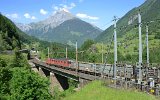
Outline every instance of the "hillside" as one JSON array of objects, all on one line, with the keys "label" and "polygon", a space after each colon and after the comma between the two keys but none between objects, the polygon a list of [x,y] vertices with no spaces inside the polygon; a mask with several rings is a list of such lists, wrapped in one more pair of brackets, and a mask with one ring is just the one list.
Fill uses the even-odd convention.
[{"label": "hillside", "polygon": [[28,44],[28,45],[34,42],[42,42],[35,38],[30,36],[23,32],[18,28],[16,26],[11,20],[1,14],[0,15],[0,50],[12,50],[16,48],[17,46],[19,49],[24,48],[24,44]]},{"label": "hillside", "polygon": [[81,45],[85,40],[89,39],[93,39],[97,37],[99,34],[100,32],[101,31],[95,28],[93,28],[93,26],[88,23],[85,22],[77,18],[73,18],[75,19],[68,20],[64,22],[52,30],[52,29],[47,32],[47,33],[42,36],[45,40],[54,41],[56,42],[67,43],[70,45],[75,44],[75,43],[77,39],[78,44]]},{"label": "hillside", "polygon": [[73,15],[69,12],[63,11],[65,10],[61,10],[59,11],[58,11],[53,15],[46,19],[36,23],[31,23],[26,25],[20,24],[21,23],[16,24],[19,28],[28,34],[32,36],[34,36],[42,40],[53,42],[63,43],[73,45],[73,43],[75,44],[76,39],[79,43],[78,42],[79,47],[86,39],[93,39],[97,37],[102,31],[98,28],[86,22],[81,20]]},{"label": "hillside", "polygon": [[139,92],[128,90],[116,90],[118,89],[109,88],[105,86],[103,85],[105,84],[101,84],[103,83],[99,81],[95,81],[87,85],[78,92],[69,96],[64,99],[65,100],[156,100],[156,98],[150,95],[144,94],[146,93]]},{"label": "hillside", "polygon": [[0,51],[3,50],[7,50],[5,49],[10,50],[11,50],[17,47],[20,48],[21,48],[21,38],[19,37],[19,33],[17,31],[16,26],[13,25],[12,21],[11,21],[7,18],[1,14],[0,15]]},{"label": "hillside", "polygon": [[[52,42],[43,41],[36,38],[32,36],[30,36],[23,32],[18,28],[15,25],[11,20],[1,14],[0,15],[0,51],[10,50],[14,50],[15,48],[24,49],[30,49],[34,48],[39,51],[39,56],[43,59],[45,59],[47,56],[47,47],[50,47],[50,52],[59,52],[57,51],[61,52],[65,52],[65,47],[67,46],[68,48],[68,50],[72,50],[72,47],[68,46],[70,45],[64,45],[60,43]],[[65,57],[65,54],[62,55],[64,56],[62,56],[58,54],[54,53],[51,57]]]},{"label": "hillside", "polygon": [[38,42],[42,44],[42,46],[45,46],[43,45],[48,43],[49,42],[41,41],[35,38],[30,36],[23,32],[18,28],[16,26],[11,20],[1,14],[0,15],[0,50],[12,50],[16,48],[17,46],[20,49],[25,48],[25,45],[29,45],[33,44],[37,42],[38,44]]},{"label": "hillside", "polygon": [[[118,37],[122,37],[124,35],[128,32],[132,30],[133,28],[137,27],[138,22],[137,18],[138,10],[140,9],[142,17],[142,24],[143,22],[142,26],[143,28],[142,33],[145,33],[145,27],[144,29],[146,22],[155,21],[154,23],[150,23],[149,26],[150,24],[150,34],[157,34],[159,33],[159,29],[160,25],[158,22],[158,19],[160,19],[160,13],[158,9],[160,9],[160,0],[146,0],[141,6],[134,8],[131,10],[125,15],[121,18],[120,19],[117,23],[117,33]],[[112,38],[113,32],[113,25],[112,25],[99,35],[95,40],[99,42],[105,42],[110,41],[111,36]],[[137,33],[136,30],[135,32]]]},{"label": "hillside", "polygon": [[[118,62],[122,61],[125,62],[134,63],[138,62],[138,23],[137,14],[139,9],[141,10],[142,20],[142,33],[143,53],[143,63],[146,63],[146,25],[148,21],[149,30],[149,39],[150,63],[159,63],[160,61],[159,59],[160,55],[159,56],[160,52],[159,50],[160,48],[160,20],[159,22],[160,17],[160,13],[158,9],[160,9],[160,0],[146,0],[142,5],[138,7],[133,9],[130,11],[117,22],[117,26],[118,44]],[[94,44],[97,49],[97,53],[102,53],[102,47],[101,49],[102,43],[101,45],[102,41],[104,44],[105,42],[103,54],[105,52],[107,59],[104,59],[109,63],[113,63],[113,30],[113,26],[111,26],[103,32],[96,38],[97,44]],[[109,43],[112,42],[111,44]]]}]

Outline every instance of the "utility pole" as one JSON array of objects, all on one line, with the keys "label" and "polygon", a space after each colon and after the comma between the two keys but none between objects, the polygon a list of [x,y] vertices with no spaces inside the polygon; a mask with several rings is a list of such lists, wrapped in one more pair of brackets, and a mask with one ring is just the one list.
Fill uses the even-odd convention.
[{"label": "utility pole", "polygon": [[67,47],[66,45],[66,60],[68,57],[67,58],[68,55]]},{"label": "utility pole", "polygon": [[76,43],[76,72],[78,76],[78,55],[77,44],[77,40]]},{"label": "utility pole", "polygon": [[149,50],[148,37],[148,23],[146,26],[146,41],[147,53],[147,67],[149,67]]},{"label": "utility pole", "polygon": [[104,60],[103,59],[104,59],[103,48],[103,42],[102,44],[102,65]]},{"label": "utility pole", "polygon": [[147,22],[146,29],[146,43],[147,55],[147,62],[146,73],[146,81],[148,78],[148,68],[147,67],[149,67],[149,51],[148,38],[148,24]]},{"label": "utility pole", "polygon": [[116,72],[117,69],[116,66],[117,68],[116,64],[117,66],[117,39],[116,26],[117,20],[118,20],[116,16],[114,16],[114,21],[113,19],[114,23],[114,76],[113,74],[114,78],[115,80],[116,78],[117,74],[117,70]]},{"label": "utility pole", "polygon": [[141,71],[142,65],[142,39],[141,26],[142,25],[141,20],[141,18],[140,9],[138,13],[138,17],[139,31],[139,67],[138,65],[139,71],[139,79],[138,79],[140,83],[142,80],[142,69]]},{"label": "utility pole", "polygon": [[48,59],[49,57],[49,46],[48,48]]}]

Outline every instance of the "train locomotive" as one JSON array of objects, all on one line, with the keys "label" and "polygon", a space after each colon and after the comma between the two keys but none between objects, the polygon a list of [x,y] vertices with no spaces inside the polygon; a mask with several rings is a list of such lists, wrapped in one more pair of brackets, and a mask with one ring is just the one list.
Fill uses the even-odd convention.
[{"label": "train locomotive", "polygon": [[48,65],[51,65],[62,68],[72,70],[76,70],[78,67],[78,71],[84,73],[94,74],[97,73],[97,75],[102,74],[102,73],[106,74],[110,73],[112,76],[113,68],[110,66],[112,65],[106,64],[105,63],[102,67],[102,64],[98,64],[83,62],[78,62],[77,64],[75,60],[71,60],[64,58],[57,59],[49,58],[44,62]]},{"label": "train locomotive", "polygon": [[60,66],[63,67],[61,66],[66,67],[70,67],[71,65],[71,61],[67,59],[55,59],[49,58],[46,60],[46,64],[51,65],[55,65]]}]

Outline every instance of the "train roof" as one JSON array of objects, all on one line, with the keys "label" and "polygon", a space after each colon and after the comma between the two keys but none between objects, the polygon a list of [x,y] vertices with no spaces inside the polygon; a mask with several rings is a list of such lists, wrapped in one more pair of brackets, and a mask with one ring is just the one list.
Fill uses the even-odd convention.
[{"label": "train roof", "polygon": [[70,60],[67,58],[50,58],[48,59],[60,60]]}]

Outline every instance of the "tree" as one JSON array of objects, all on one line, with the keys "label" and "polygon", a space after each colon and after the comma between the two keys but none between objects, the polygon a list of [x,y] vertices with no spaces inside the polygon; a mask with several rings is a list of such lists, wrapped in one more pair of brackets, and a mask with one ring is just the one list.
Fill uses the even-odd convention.
[{"label": "tree", "polygon": [[94,44],[94,41],[92,40],[86,40],[82,46],[81,47],[82,50],[86,50],[91,47],[92,44]]},{"label": "tree", "polygon": [[12,73],[11,72],[8,68],[4,67],[0,67],[0,94],[9,94],[10,92],[9,86],[9,82],[12,77]]},{"label": "tree", "polygon": [[14,52],[15,52],[14,55],[13,61],[12,62],[10,66],[11,67],[28,67],[29,66],[26,59],[25,59],[21,53],[20,53],[18,48],[16,48]]},{"label": "tree", "polygon": [[6,67],[7,64],[6,63],[4,60],[0,58],[0,67]]},{"label": "tree", "polygon": [[49,92],[49,80],[48,82],[47,78],[43,78],[41,77],[37,74],[25,68],[13,68],[13,76],[10,83],[11,87],[10,85],[11,91],[11,95],[10,99],[13,100],[51,100],[51,96]]},{"label": "tree", "polygon": [[0,51],[3,51],[4,49],[4,47],[2,35],[0,31]]},{"label": "tree", "polygon": [[7,65],[6,62],[2,59],[0,57],[0,99],[4,98],[3,99],[3,100],[8,98],[5,97],[6,94],[10,94],[9,83],[10,79],[12,78],[12,74],[10,70],[5,66]]}]

